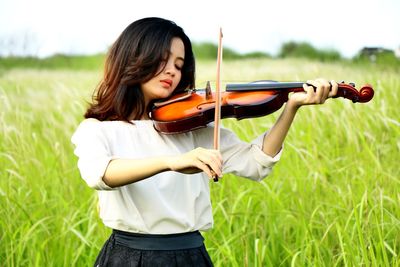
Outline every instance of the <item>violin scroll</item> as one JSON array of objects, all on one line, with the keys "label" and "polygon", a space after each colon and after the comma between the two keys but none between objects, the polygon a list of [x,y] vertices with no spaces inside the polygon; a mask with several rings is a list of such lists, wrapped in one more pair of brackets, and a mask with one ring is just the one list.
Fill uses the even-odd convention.
[{"label": "violin scroll", "polygon": [[336,98],[341,97],[351,100],[354,103],[358,102],[360,103],[364,103],[368,102],[372,99],[374,95],[374,91],[371,85],[370,84],[366,84],[358,91],[355,87],[354,83],[351,83],[347,84],[343,82],[342,82],[338,84],[339,88],[337,95],[332,98]]},{"label": "violin scroll", "polygon": [[359,102],[363,103],[368,102],[372,99],[374,95],[374,91],[371,85],[367,84],[368,85],[365,85],[361,88],[359,94],[360,92],[360,100]]}]

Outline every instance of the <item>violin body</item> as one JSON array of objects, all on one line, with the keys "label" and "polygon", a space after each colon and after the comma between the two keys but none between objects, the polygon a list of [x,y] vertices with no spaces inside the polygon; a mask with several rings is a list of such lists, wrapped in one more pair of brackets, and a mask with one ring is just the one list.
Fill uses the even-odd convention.
[{"label": "violin body", "polygon": [[[155,109],[151,112],[151,117],[154,123],[154,127],[159,131],[166,134],[182,133],[204,127],[214,120],[215,104],[215,94],[211,100],[205,100],[205,92],[193,93],[189,99],[175,102]],[[245,93],[225,92],[222,93],[221,108],[221,118],[236,118],[239,120],[246,118],[258,117],[270,114],[279,109],[285,101],[281,99],[284,96],[276,94],[272,91],[263,91],[258,92],[249,92]],[[179,95],[174,97],[179,97]]]},{"label": "violin body", "polygon": [[[279,110],[288,99],[289,93],[303,91],[303,83],[299,82],[280,83],[280,82],[263,81],[254,83],[242,84],[228,84],[225,92],[221,92],[221,118],[235,118],[239,120],[247,118],[253,118],[267,115]],[[153,121],[155,129],[160,132],[166,134],[173,134],[182,133],[205,127],[214,120],[215,106],[215,94],[212,93],[208,85],[206,90],[195,91],[174,95],[163,104],[158,104],[152,111],[150,116]],[[340,83],[337,96],[347,98],[355,102],[367,102],[373,97],[374,91],[370,85],[363,86],[360,91],[357,91],[352,84]]]}]

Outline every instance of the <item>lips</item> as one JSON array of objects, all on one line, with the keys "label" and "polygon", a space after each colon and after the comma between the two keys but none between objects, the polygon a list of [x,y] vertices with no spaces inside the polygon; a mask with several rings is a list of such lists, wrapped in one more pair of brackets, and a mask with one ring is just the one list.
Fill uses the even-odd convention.
[{"label": "lips", "polygon": [[168,87],[172,86],[172,82],[173,84],[172,80],[168,79],[164,79],[159,81],[163,84],[164,87]]}]

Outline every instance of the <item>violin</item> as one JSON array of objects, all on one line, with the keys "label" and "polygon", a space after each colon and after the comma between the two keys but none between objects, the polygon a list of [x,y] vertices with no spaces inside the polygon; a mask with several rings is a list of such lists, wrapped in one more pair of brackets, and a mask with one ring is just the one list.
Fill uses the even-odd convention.
[{"label": "violin", "polygon": [[[235,118],[239,120],[247,118],[251,118],[265,116],[279,110],[288,99],[291,92],[300,92],[304,91],[302,82],[291,82],[257,81],[259,82],[246,83],[227,84],[225,92],[221,92],[220,105],[220,118]],[[175,134],[188,132],[197,129],[205,127],[214,120],[214,114],[216,111],[216,102],[217,98],[211,90],[210,84],[208,81],[206,88],[202,90],[197,90],[193,89],[186,92],[175,95],[166,101],[155,103],[150,115],[156,130],[165,134]],[[374,91],[370,84],[363,85],[360,90],[355,89],[355,84],[342,82],[338,84],[338,94],[332,98],[342,97],[350,100],[354,103],[365,103],[373,99]]]}]

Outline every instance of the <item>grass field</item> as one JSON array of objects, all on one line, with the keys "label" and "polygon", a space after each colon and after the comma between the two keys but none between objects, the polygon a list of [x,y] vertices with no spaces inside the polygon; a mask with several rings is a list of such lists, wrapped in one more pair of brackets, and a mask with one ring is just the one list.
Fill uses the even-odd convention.
[{"label": "grass field", "polygon": [[[318,77],[355,82],[359,86],[367,82],[374,86],[376,96],[368,104],[354,104],[344,99],[329,100],[325,105],[301,108],[286,140],[282,159],[268,178],[259,183],[228,175],[220,183],[210,183],[215,223],[213,230],[204,234],[209,252],[216,266],[400,266],[400,96],[400,76],[398,70],[355,65],[320,63],[292,59],[280,60],[264,59],[225,62],[222,70],[224,82],[246,82],[264,79],[284,81],[302,81]],[[0,71],[0,266],[91,266],[110,230],[104,227],[98,217],[95,192],[86,186],[78,172],[70,136],[81,120],[86,104],[101,75],[100,71],[80,70],[11,69]],[[269,116],[250,120],[224,120],[225,126],[231,128],[244,140],[251,140],[273,125],[280,111]],[[204,87],[206,81],[215,79],[215,62],[198,62],[197,87]]]}]

